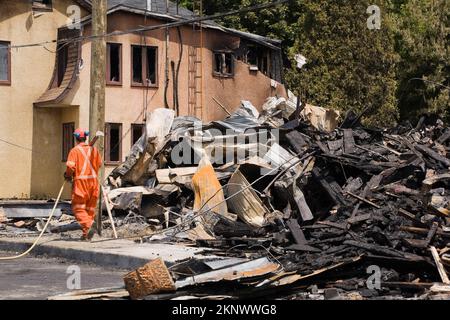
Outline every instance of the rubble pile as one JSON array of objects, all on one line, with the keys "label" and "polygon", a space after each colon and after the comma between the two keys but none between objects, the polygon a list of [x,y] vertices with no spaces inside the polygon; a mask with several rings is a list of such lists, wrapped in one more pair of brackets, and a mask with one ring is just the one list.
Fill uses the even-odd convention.
[{"label": "rubble pile", "polygon": [[[192,117],[175,117],[171,110],[159,109],[150,114],[145,134],[133,148],[125,163],[114,170],[109,178],[111,207],[117,216],[120,212],[142,216],[153,226],[154,232],[142,240],[150,242],[182,242],[212,249],[216,255],[224,255],[223,262],[191,259],[170,268],[177,285],[177,294],[152,295],[158,298],[187,294],[182,288],[189,287],[189,296],[259,297],[320,298],[327,296],[357,299],[379,297],[438,297],[450,293],[435,283],[449,283],[445,267],[450,265],[448,240],[450,236],[449,148],[450,130],[438,119],[423,117],[415,128],[406,125],[387,130],[365,128],[354,113],[349,113],[337,128],[337,113],[308,105],[302,108],[292,96],[288,100],[269,97],[261,112],[244,100],[238,110],[225,120],[204,124]],[[232,284],[218,289],[215,285],[219,280]]]}]

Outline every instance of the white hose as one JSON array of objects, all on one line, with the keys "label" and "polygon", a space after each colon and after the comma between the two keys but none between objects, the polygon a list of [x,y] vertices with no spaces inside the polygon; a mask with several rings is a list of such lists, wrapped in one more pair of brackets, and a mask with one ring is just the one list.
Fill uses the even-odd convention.
[{"label": "white hose", "polygon": [[46,230],[55,212],[57,206],[59,202],[65,186],[66,182],[65,180],[59,192],[58,196],[56,200],[53,208],[43,229],[38,237],[29,249],[21,254],[20,254],[16,256],[4,257],[0,257],[0,260],[9,260],[18,259],[25,256],[26,255],[32,251],[39,241]]}]

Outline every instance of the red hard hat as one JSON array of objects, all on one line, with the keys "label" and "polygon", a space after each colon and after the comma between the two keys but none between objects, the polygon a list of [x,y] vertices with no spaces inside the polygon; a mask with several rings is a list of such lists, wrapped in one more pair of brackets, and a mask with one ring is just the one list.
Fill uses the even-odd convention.
[{"label": "red hard hat", "polygon": [[79,128],[75,130],[74,135],[75,137],[80,138],[87,138],[85,137],[89,136],[89,131]]}]

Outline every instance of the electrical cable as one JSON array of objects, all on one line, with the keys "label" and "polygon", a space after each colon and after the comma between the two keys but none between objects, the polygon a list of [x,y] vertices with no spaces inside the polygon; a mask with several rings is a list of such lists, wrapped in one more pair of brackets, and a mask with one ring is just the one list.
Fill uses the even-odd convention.
[{"label": "electrical cable", "polygon": [[42,236],[45,232],[48,227],[51,220],[54,214],[61,197],[62,194],[66,183],[66,181],[64,181],[63,185],[62,185],[52,210],[44,227],[37,238],[29,249],[19,255],[6,257],[0,257],[0,261],[5,260],[9,260],[18,259],[23,257],[32,251],[34,248],[38,243]]},{"label": "electrical cable", "polygon": [[183,25],[218,19],[229,16],[245,13],[257,11],[274,7],[285,4],[291,0],[279,0],[277,1],[248,7],[230,11],[225,13],[221,13],[189,19],[183,19],[179,21],[171,22],[164,24],[157,25],[121,31],[116,31],[97,35],[83,36],[77,37],[70,39],[53,40],[21,45],[8,45],[8,48],[13,49],[42,46],[55,43],[65,43],[80,42],[84,40],[91,40],[100,38],[124,35],[134,33],[139,33],[145,31],[149,31],[181,26]]}]

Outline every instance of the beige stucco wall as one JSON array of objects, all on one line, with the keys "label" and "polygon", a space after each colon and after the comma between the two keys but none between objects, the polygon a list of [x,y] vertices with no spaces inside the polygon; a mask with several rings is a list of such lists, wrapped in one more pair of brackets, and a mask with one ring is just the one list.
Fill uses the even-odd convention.
[{"label": "beige stucco wall", "polygon": [[[34,148],[33,139],[33,103],[46,89],[51,78],[54,66],[54,54],[41,47],[30,47],[32,48],[13,49],[11,53],[12,61],[11,78],[12,82],[11,86],[0,86],[0,139],[25,147],[23,149],[0,142],[0,198],[29,198],[31,194],[32,166],[33,158],[48,159],[53,157],[37,148],[33,154],[28,149]],[[54,11],[45,13],[34,18],[31,9],[31,1],[23,0],[2,0],[0,11],[0,41],[10,41],[12,45],[18,45],[46,41],[55,39],[57,34],[57,28],[65,24],[67,20],[66,11],[68,6],[75,2],[68,0],[62,0],[54,1]],[[51,44],[45,47],[51,51],[55,51],[55,45]],[[43,118],[42,128],[46,128],[48,118]]]}]

